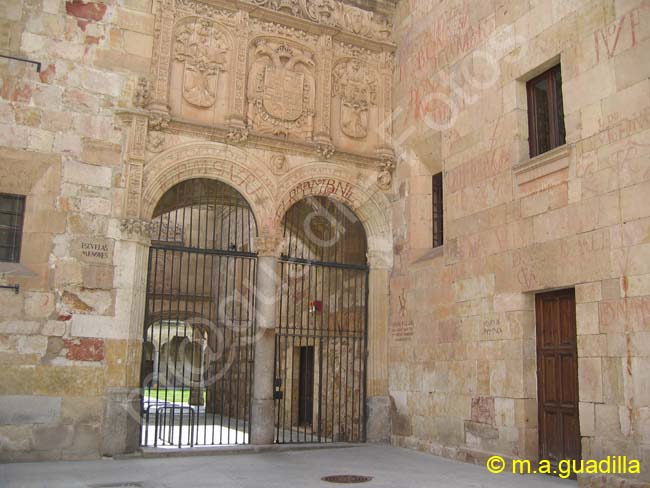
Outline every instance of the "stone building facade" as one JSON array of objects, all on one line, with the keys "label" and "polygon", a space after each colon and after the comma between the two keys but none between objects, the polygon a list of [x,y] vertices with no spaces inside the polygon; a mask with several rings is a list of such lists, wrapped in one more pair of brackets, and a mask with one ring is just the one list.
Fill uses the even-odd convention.
[{"label": "stone building facade", "polygon": [[[158,204],[176,184],[194,179],[216,179],[235,189],[248,203],[257,223],[254,244],[258,270],[274,270],[286,249],[282,227],[286,213],[306,197],[326,197],[345,204],[363,224],[367,242],[367,341],[363,391],[367,438],[479,463],[491,454],[533,459],[539,458],[539,306],[545,292],[568,289],[573,301],[576,392],[573,432],[584,460],[623,454],[650,464],[650,298],[650,61],[650,3],[646,0],[399,0],[356,1],[254,0],[7,0],[0,5],[0,53],[24,60],[0,58],[0,194],[26,197],[19,263],[0,262],[1,285],[0,294],[0,456],[3,460],[74,459],[126,453],[138,448],[141,374],[149,250]],[[276,301],[256,301],[257,329],[251,401],[251,443],[273,442]],[[556,65],[560,65],[565,143],[531,159],[527,82]],[[442,173],[444,239],[434,248],[434,175]],[[579,476],[583,483],[650,482],[647,468],[641,475]],[[261,297],[277,296],[274,273],[258,273],[255,287]]]}]

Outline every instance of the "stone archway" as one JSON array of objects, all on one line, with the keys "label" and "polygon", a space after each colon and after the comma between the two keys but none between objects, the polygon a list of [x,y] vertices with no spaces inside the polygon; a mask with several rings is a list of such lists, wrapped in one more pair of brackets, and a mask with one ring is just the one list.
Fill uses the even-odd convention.
[{"label": "stone archway", "polygon": [[299,201],[310,196],[324,196],[339,201],[349,207],[360,220],[366,233],[369,271],[368,288],[368,356],[366,382],[367,394],[366,405],[368,412],[366,420],[367,441],[390,441],[390,400],[388,394],[388,331],[390,270],[393,264],[392,227],[391,206],[386,195],[378,186],[374,177],[331,162],[314,161],[286,174],[277,187],[284,190],[278,196],[274,216],[274,227],[279,227],[288,209]]},{"label": "stone archway", "polygon": [[218,143],[204,142],[193,142],[180,145],[161,153],[148,162],[144,169],[141,202],[141,216],[148,221],[157,203],[165,192],[179,182],[198,177],[220,180],[234,188],[248,201],[258,224],[260,235],[272,232],[273,221],[271,211],[274,205],[274,196],[276,191],[275,178],[262,161],[258,160],[255,156],[238,148]]},{"label": "stone archway", "polygon": [[222,444],[247,444],[250,440],[250,413],[255,333],[254,312],[257,260],[253,249],[258,227],[249,203],[237,189],[217,179],[194,177],[180,181],[163,193],[151,214],[151,243],[148,262],[143,343],[158,343],[157,369],[142,379],[142,446],[183,447]]}]

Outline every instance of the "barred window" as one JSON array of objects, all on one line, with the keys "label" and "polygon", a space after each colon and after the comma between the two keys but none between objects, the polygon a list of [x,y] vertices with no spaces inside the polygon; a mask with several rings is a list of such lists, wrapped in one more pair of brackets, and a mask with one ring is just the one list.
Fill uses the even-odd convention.
[{"label": "barred window", "polygon": [[22,236],[25,205],[25,197],[16,195],[0,194],[0,261],[11,262],[19,262]]},{"label": "barred window", "polygon": [[442,172],[432,176],[432,200],[433,206],[432,210],[433,228],[433,248],[443,246],[443,181]]},{"label": "barred window", "polygon": [[564,119],[561,71],[559,64],[544,73],[527,82],[528,104],[530,158],[534,157],[565,144],[566,135]]}]

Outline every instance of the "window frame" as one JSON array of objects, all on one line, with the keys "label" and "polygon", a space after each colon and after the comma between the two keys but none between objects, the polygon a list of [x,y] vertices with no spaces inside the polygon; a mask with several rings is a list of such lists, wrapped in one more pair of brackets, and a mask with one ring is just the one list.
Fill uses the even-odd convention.
[{"label": "window frame", "polygon": [[[561,64],[557,64],[539,75],[526,82],[529,135],[529,148],[530,158],[533,158],[566,144],[566,126],[562,135],[560,127],[564,125],[563,95],[561,85],[559,95],[557,89],[558,78],[561,84],[562,81]],[[534,86],[541,81],[546,81],[548,96],[548,104],[549,148],[541,152],[539,146],[539,132],[537,126],[538,119],[536,115],[538,111],[538,104],[534,96]]]},{"label": "window frame", "polygon": [[20,262],[24,228],[24,222],[26,210],[26,196],[14,194],[4,193],[0,192],[0,198],[10,198],[19,203],[20,201],[19,210],[13,212],[2,210],[0,207],[0,215],[8,215],[16,218],[16,224],[4,227],[0,227],[0,232],[8,231],[9,235],[14,232],[13,243],[9,245],[0,244],[0,248],[4,249],[8,249],[11,255],[11,259],[3,259],[0,255],[0,262],[9,263],[18,263]]},{"label": "window frame", "polygon": [[432,174],[432,248],[438,248],[444,245],[444,194],[443,173]]}]

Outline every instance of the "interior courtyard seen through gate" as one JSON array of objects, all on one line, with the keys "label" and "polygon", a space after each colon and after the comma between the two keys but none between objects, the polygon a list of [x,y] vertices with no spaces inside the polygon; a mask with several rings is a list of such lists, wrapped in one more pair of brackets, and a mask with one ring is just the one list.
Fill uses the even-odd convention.
[{"label": "interior courtyard seen through gate", "polygon": [[[650,9],[649,0],[3,0],[0,11],[0,462],[71,461],[239,446],[390,445],[483,466],[494,457],[560,466],[571,460],[580,486],[650,487]],[[608,469],[583,469],[590,460],[610,462]]]}]

